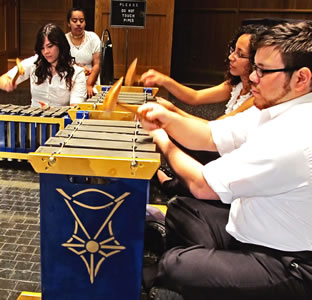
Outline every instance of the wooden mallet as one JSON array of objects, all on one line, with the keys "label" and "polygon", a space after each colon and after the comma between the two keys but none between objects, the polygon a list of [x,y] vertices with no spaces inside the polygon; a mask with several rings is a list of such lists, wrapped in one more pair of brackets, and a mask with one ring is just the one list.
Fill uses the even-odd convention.
[{"label": "wooden mallet", "polygon": [[104,110],[107,112],[111,113],[115,108],[117,104],[118,98],[120,92],[124,77],[122,75],[119,80],[115,82],[106,95],[103,101]]},{"label": "wooden mallet", "polygon": [[136,75],[137,58],[135,58],[130,65],[127,71],[125,78],[125,86],[132,86],[134,84]]},{"label": "wooden mallet", "polygon": [[24,74],[24,69],[19,58],[16,58],[16,63],[18,70],[18,71],[14,77],[12,81],[13,85],[15,85],[16,81],[19,76]]},{"label": "wooden mallet", "polygon": [[124,79],[123,75],[122,77],[120,77],[118,81],[115,82],[106,95],[103,101],[103,108],[105,112],[110,113],[115,109],[117,104],[125,109],[130,112],[137,114],[137,107],[133,107],[127,106],[119,102],[118,103],[118,98],[121,88]]}]

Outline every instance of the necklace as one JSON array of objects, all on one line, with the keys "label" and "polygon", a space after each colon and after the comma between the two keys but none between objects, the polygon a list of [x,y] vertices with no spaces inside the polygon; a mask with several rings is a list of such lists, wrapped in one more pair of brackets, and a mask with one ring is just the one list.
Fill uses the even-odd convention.
[{"label": "necklace", "polygon": [[80,39],[84,36],[84,32],[79,35],[73,35],[70,31],[70,34],[71,38],[76,39]]},{"label": "necklace", "polygon": [[84,37],[85,33],[84,32],[80,35],[78,36],[74,36],[70,31],[70,38],[72,43],[77,50],[79,50],[84,40]]}]

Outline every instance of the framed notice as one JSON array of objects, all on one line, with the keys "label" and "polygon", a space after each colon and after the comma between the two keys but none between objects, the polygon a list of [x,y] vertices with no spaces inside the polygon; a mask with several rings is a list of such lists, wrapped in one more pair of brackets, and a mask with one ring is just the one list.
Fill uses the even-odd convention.
[{"label": "framed notice", "polygon": [[111,4],[110,25],[113,27],[128,27],[143,28],[145,27],[146,5],[146,0],[111,0]]}]

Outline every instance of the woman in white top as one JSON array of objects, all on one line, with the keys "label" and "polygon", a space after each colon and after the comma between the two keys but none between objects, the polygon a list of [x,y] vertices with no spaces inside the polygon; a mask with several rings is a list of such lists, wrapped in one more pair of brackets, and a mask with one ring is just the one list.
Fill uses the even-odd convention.
[{"label": "woman in white top", "polygon": [[[218,85],[213,87],[200,90],[195,90],[179,83],[170,77],[154,70],[149,70],[141,76],[141,81],[147,86],[151,86],[156,85],[165,87],[170,93],[183,102],[190,105],[197,105],[221,102],[227,101],[225,114],[219,119],[233,115],[246,109],[253,105],[253,99],[249,77],[251,70],[253,54],[252,42],[256,35],[266,28],[261,25],[247,25],[241,27],[233,39],[229,44],[228,49],[228,54],[226,58],[226,64],[225,81]],[[183,184],[166,167],[161,167],[157,173],[158,179],[161,184],[162,190],[171,197],[177,194],[182,195],[189,195],[189,192]],[[215,152],[199,151],[193,151],[177,145],[184,151],[203,164],[218,158],[219,154]],[[198,118],[185,112],[166,100],[159,98],[157,101],[168,109],[191,118]],[[207,122],[207,120],[200,118],[203,122]]]},{"label": "woman in white top", "polygon": [[[243,110],[253,105],[253,101],[250,84],[249,77],[252,61],[252,51],[251,42],[255,35],[265,28],[260,25],[247,25],[241,27],[234,38],[229,44],[228,48],[228,52],[225,63],[226,63],[225,81],[218,85],[213,87],[200,90],[195,90],[179,83],[170,77],[154,70],[149,70],[141,76],[141,81],[147,86],[151,86],[155,85],[162,86],[178,99],[187,104],[192,105],[198,105],[228,101],[226,107],[225,114],[233,115],[235,113]],[[159,101],[170,109],[185,115],[187,114],[166,101],[161,100]],[[245,103],[243,107],[240,106]]]},{"label": "woman in white top", "polygon": [[21,63],[24,69],[24,74],[19,76],[15,84],[12,79],[18,71],[16,66],[0,77],[0,88],[9,92],[14,90],[18,84],[30,78],[31,100],[32,106],[39,106],[43,103],[50,106],[59,106],[76,104],[84,101],[86,97],[86,83],[84,69],[74,64],[74,60],[70,53],[70,48],[64,33],[61,28],[56,25],[50,23],[40,28],[37,34],[35,46],[35,55],[22,61]]},{"label": "woman in white top", "polygon": [[101,42],[97,34],[93,32],[85,30],[86,24],[85,16],[85,12],[80,8],[73,8],[68,11],[67,16],[68,27],[70,28],[70,32],[66,33],[66,38],[67,38],[71,48],[71,54],[75,59],[76,63],[85,68],[85,73],[87,76],[87,92],[90,99],[94,94],[94,90],[93,88],[95,84],[100,84],[99,80],[100,64],[100,50]]}]

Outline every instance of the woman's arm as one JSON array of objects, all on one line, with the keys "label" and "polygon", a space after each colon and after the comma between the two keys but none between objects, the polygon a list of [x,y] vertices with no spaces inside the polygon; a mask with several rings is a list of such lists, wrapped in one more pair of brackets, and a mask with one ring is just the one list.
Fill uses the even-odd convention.
[{"label": "woman's arm", "polygon": [[168,110],[160,104],[153,103],[142,104],[137,110],[144,128],[149,131],[162,128],[166,131],[168,135],[172,137],[179,143],[185,147],[194,150],[218,151],[213,140],[209,122],[205,123],[201,120],[185,117]]},{"label": "woman's arm", "polygon": [[228,82],[224,82],[216,86],[198,91],[183,85],[179,83],[170,77],[166,75],[151,69],[142,75],[140,79],[144,84],[146,86],[153,86],[155,85],[162,86],[167,89],[170,93],[183,102],[192,105],[196,105],[214,103],[225,101],[230,99],[232,87]]},{"label": "woman's arm", "polygon": [[18,71],[18,70],[17,66],[14,67],[0,77],[0,89],[10,92],[16,89],[17,85],[22,82],[28,79],[29,78],[35,62],[37,58],[37,54],[33,56],[25,59],[20,62],[22,66],[24,73],[20,75],[17,79],[15,84],[13,83],[13,79],[16,75]]},{"label": "woman's arm", "polygon": [[157,103],[158,103],[163,106],[170,111],[174,112],[181,115],[182,116],[190,118],[199,120],[203,122],[203,123],[207,123],[208,121],[208,120],[195,116],[184,111],[176,106],[171,102],[162,98],[158,97],[157,98]]},{"label": "woman's arm", "polygon": [[[181,115],[181,116],[202,121],[204,123],[208,123],[208,120],[206,119],[201,118],[188,113],[177,107],[169,101],[159,97],[157,97],[157,103],[158,103],[163,106],[167,109],[171,111]],[[254,98],[253,96],[249,98],[243,103],[243,104],[233,111],[227,114],[225,114],[217,118],[217,120],[223,119],[227,117],[236,115],[237,113],[242,112],[250,108],[254,103]]]},{"label": "woman's arm", "polygon": [[92,65],[92,69],[90,74],[87,80],[87,90],[88,98],[92,97],[93,95],[93,87],[98,77],[100,70],[100,53],[98,52],[93,54]]}]

